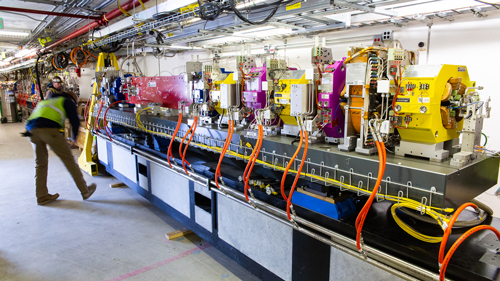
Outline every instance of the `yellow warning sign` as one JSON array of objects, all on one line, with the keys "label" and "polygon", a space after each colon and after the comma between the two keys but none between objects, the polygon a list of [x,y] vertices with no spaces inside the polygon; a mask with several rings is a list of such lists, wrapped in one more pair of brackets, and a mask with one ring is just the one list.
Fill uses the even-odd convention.
[{"label": "yellow warning sign", "polygon": [[287,6],[286,9],[287,11],[290,10],[301,8],[301,2],[298,2],[298,3]]}]

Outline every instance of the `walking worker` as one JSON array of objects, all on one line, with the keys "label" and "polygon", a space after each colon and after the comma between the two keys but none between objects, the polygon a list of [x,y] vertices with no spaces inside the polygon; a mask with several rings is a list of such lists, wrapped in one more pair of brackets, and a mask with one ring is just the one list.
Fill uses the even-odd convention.
[{"label": "walking worker", "polygon": [[73,97],[69,95],[62,90],[62,79],[56,76],[52,79],[53,87],[47,93],[47,99],[40,101],[27,121],[26,128],[32,144],[35,156],[35,180],[37,204],[42,205],[55,201],[59,196],[59,194],[49,194],[47,186],[48,154],[47,145],[49,145],[54,152],[62,161],[74,180],[82,195],[83,200],[87,199],[96,191],[96,185],[94,184],[87,186],[80,169],[76,162],[64,137],[59,130],[64,127],[64,122],[67,116],[72,126],[74,139],[75,140],[79,130],[80,122],[77,113],[76,102]]}]

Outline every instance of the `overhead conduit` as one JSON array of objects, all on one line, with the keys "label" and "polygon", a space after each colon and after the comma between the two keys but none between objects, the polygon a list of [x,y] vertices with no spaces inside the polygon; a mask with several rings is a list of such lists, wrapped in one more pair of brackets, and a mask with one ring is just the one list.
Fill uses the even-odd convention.
[{"label": "overhead conduit", "polygon": [[[102,16],[101,19],[95,21],[69,34],[50,45],[40,50],[40,54],[55,47],[60,45],[65,42],[82,35],[87,33],[91,30],[99,26],[106,25],[110,21],[121,15],[123,15],[122,11],[118,8],[116,8]],[[120,6],[126,11],[132,10],[134,7],[141,7],[141,1],[137,0],[132,0]],[[24,59],[31,58],[37,55],[33,54],[34,55],[24,57]],[[142,3],[148,2],[150,0],[142,0]],[[21,60],[19,59],[12,62],[13,63]]]}]

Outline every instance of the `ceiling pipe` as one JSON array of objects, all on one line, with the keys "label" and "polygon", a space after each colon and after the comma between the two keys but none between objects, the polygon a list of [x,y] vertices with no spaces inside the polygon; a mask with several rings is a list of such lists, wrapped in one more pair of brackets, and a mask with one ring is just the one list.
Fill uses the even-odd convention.
[{"label": "ceiling pipe", "polygon": [[[102,16],[100,19],[93,22],[69,34],[50,45],[38,51],[42,53],[62,44],[63,43],[68,41],[74,38],[82,35],[99,26],[104,25],[108,22],[117,17],[123,14],[118,7]],[[122,5],[122,8],[127,11],[131,10],[135,7],[140,7],[140,3],[139,0],[132,0]],[[31,58],[37,55],[26,56],[22,58],[24,59]],[[150,0],[142,0],[143,4]],[[20,59],[11,62],[14,63],[20,61]]]},{"label": "ceiling pipe", "polygon": [[26,13],[57,16],[63,17],[78,18],[87,19],[100,20],[101,18],[102,17],[90,16],[82,15],[65,13],[61,13],[48,11],[34,10],[21,8],[7,7],[0,6],[0,11],[8,11]]}]

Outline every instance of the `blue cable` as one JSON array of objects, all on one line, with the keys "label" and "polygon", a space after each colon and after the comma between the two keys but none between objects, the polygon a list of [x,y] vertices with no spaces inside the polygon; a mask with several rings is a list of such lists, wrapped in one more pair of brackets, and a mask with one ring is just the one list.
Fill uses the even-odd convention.
[{"label": "blue cable", "polygon": [[448,108],[452,108],[454,109],[466,107],[474,104],[481,103],[482,103],[480,107],[476,108],[478,109],[482,107],[481,106],[485,103],[482,101],[476,101],[478,102],[474,102],[463,106],[454,107],[450,107]]}]

